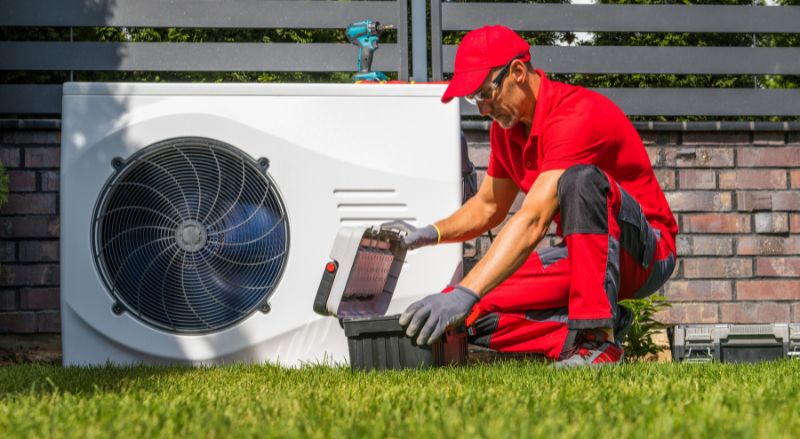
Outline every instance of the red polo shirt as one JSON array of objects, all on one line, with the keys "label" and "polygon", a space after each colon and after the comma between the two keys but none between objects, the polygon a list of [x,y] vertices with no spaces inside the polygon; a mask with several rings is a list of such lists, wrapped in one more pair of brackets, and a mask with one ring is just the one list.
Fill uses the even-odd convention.
[{"label": "red polo shirt", "polygon": [[[491,151],[487,173],[494,178],[511,178],[523,192],[527,193],[540,173],[549,170],[564,169],[577,164],[593,164],[605,171],[639,202],[645,215],[653,226],[659,228],[674,250],[678,228],[670,208],[653,172],[651,163],[638,133],[622,111],[610,100],[603,95],[584,88],[549,80],[541,69],[535,69],[541,79],[541,83],[530,134],[526,139],[524,124],[519,123],[507,131],[496,122],[491,125]],[[560,216],[555,219],[560,224]]]}]

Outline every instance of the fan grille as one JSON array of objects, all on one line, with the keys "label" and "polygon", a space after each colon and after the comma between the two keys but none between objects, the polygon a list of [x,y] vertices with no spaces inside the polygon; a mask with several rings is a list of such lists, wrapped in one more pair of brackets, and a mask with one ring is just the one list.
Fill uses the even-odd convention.
[{"label": "fan grille", "polygon": [[111,292],[126,311],[153,326],[175,332],[204,332],[221,329],[242,320],[265,303],[280,279],[287,257],[289,231],[283,202],[272,180],[266,172],[267,161],[263,158],[256,162],[231,146],[214,140],[199,138],[181,138],[164,141],[144,148],[124,162],[115,160],[116,172],[105,186],[93,219],[94,255],[103,279]]}]

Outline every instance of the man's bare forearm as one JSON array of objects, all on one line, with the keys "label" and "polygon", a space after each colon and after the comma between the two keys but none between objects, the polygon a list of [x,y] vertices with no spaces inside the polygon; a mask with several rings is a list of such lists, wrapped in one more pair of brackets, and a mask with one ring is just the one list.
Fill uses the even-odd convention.
[{"label": "man's bare forearm", "polygon": [[555,170],[542,173],[534,183],[518,212],[511,217],[486,254],[460,284],[482,296],[513,274],[527,259],[546,233],[549,226],[558,209],[557,184],[564,170]]},{"label": "man's bare forearm", "polygon": [[[498,221],[497,207],[480,202],[478,198],[472,198],[459,209],[450,216],[435,223],[441,235],[440,242],[461,242],[469,240],[479,236],[498,224],[502,221],[501,217]],[[504,212],[501,216],[505,216]]]},{"label": "man's bare forearm", "polygon": [[495,240],[487,253],[463,280],[460,284],[482,296],[488,292],[516,271],[527,259],[545,235],[550,221],[536,217],[527,217],[517,214],[512,217]]}]

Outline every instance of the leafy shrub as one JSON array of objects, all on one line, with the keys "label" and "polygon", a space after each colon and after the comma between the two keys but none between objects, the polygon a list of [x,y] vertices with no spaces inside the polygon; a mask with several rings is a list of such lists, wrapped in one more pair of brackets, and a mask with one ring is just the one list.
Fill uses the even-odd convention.
[{"label": "leafy shrub", "polygon": [[659,311],[670,307],[671,305],[664,296],[655,294],[643,299],[629,299],[618,302],[632,311],[634,317],[632,326],[624,342],[623,347],[625,351],[625,355],[628,361],[642,361],[648,356],[655,355],[665,348],[659,346],[653,341],[652,336],[655,332],[666,327],[662,324],[654,319],[654,315]]}]

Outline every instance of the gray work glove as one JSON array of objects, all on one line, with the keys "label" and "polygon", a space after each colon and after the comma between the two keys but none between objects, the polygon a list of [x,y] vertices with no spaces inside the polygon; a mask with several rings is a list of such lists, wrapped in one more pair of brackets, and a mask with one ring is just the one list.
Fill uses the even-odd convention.
[{"label": "gray work glove", "polygon": [[425,246],[437,244],[439,240],[439,234],[436,228],[432,224],[422,228],[418,228],[406,222],[398,220],[381,224],[380,229],[390,229],[399,230],[406,233],[402,238],[402,243],[407,249],[412,250]]},{"label": "gray work glove", "polygon": [[439,293],[430,295],[412,304],[404,311],[399,320],[400,325],[406,327],[406,335],[412,338],[416,336],[418,345],[426,344],[431,345],[442,336],[448,326],[462,323],[470,312],[474,304],[479,301],[479,297],[474,291],[461,286],[448,293]]}]

